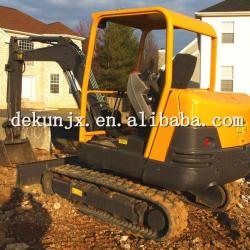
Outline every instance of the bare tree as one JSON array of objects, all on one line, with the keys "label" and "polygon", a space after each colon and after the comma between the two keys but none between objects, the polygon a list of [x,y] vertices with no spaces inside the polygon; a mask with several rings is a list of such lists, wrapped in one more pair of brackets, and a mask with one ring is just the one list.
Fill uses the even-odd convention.
[{"label": "bare tree", "polygon": [[80,20],[77,25],[76,25],[74,29],[77,34],[78,32],[79,36],[81,36],[85,38],[85,39],[82,45],[82,49],[84,53],[86,53],[88,48],[89,34],[90,25],[83,19],[84,20]]},{"label": "bare tree", "polygon": [[154,62],[154,66],[153,71],[156,72],[158,67],[158,45],[157,43],[153,32],[150,32],[147,36],[145,43],[143,55],[140,71],[143,72],[148,69],[148,68],[152,61]]}]

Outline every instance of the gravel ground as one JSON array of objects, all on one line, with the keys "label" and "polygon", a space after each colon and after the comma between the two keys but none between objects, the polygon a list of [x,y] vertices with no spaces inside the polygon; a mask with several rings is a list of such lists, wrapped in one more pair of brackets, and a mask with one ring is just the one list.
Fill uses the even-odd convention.
[{"label": "gravel ground", "polygon": [[[15,183],[15,170],[10,168],[0,167],[0,249],[91,249],[198,249],[250,249],[250,208],[249,204],[250,192],[250,183],[243,180],[240,181],[241,195],[238,205],[229,212],[225,213],[214,213],[200,209],[189,204],[187,204],[189,212],[189,226],[181,238],[169,241],[159,242],[137,238],[132,235],[113,226],[102,222],[78,212],[70,203],[56,195],[52,196],[47,196],[42,193],[40,185],[33,185],[22,189],[13,188]],[[40,154],[40,159],[46,159],[46,155]]]}]

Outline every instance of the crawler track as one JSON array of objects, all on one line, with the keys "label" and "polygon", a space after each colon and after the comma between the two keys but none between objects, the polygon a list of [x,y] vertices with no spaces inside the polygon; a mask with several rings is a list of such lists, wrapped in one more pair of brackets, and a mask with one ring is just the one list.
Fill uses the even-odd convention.
[{"label": "crawler track", "polygon": [[120,193],[136,199],[139,201],[143,201],[153,205],[161,209],[164,213],[168,221],[168,227],[160,231],[155,231],[144,225],[134,224],[125,219],[113,215],[105,211],[94,208],[83,204],[77,203],[79,210],[87,214],[116,225],[136,235],[149,239],[161,240],[167,238],[179,237],[188,225],[188,213],[184,204],[175,194],[165,191],[160,191],[156,189],[148,187],[120,177],[90,169],[79,167],[81,166],[67,165],[63,165],[52,168],[48,174],[58,176],[62,178],[68,178],[73,186],[75,184],[87,183],[97,185],[108,189],[114,192]]}]

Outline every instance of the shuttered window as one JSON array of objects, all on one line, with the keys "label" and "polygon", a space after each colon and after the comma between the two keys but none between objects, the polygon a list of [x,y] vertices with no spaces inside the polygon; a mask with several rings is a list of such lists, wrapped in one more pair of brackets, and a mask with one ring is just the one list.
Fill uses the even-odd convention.
[{"label": "shuttered window", "polygon": [[50,77],[50,93],[55,94],[59,94],[59,87],[60,81],[59,74],[51,74]]},{"label": "shuttered window", "polygon": [[[21,51],[25,51],[34,50],[34,43],[30,42],[32,41],[26,40],[19,40],[18,43],[19,48]],[[29,66],[34,66],[34,61],[29,61],[25,62],[26,65]]]},{"label": "shuttered window", "polygon": [[222,40],[222,43],[234,43],[234,22],[232,21],[225,21],[227,22],[223,22]]},{"label": "shuttered window", "polygon": [[233,92],[233,85],[234,71],[234,67],[232,66],[222,66],[221,69],[221,91],[232,92]]}]

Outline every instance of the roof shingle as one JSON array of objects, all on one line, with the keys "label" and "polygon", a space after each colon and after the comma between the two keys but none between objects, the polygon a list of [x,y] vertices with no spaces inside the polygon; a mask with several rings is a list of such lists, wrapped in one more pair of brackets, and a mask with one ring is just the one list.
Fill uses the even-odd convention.
[{"label": "roof shingle", "polygon": [[59,22],[48,24],[42,22],[16,9],[8,7],[2,6],[0,6],[0,28],[2,28],[19,31],[30,33],[39,34],[64,34],[68,35],[79,36],[76,32],[70,29],[70,28]]},{"label": "roof shingle", "polygon": [[226,0],[217,4],[207,8],[200,11],[198,12],[237,12],[246,11],[250,11],[250,0]]}]

